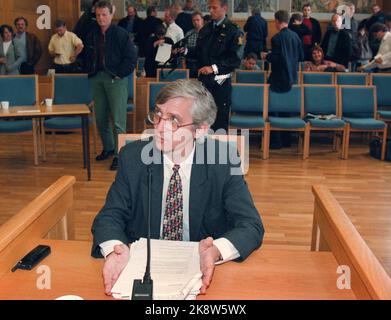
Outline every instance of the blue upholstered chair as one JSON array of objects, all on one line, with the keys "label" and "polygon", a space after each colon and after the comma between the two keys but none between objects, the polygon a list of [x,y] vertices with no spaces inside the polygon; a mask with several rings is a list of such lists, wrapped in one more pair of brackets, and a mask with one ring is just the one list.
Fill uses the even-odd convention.
[{"label": "blue upholstered chair", "polygon": [[334,74],[335,73],[329,72],[302,72],[302,84],[307,85],[305,84],[324,85],[331,85],[335,83]]},{"label": "blue upholstered chair", "polygon": [[[16,106],[39,106],[38,99],[39,99],[38,88],[38,76],[34,75],[29,76],[0,76],[0,101],[8,101],[10,104],[10,109]],[[14,120],[12,121],[0,120],[0,133],[12,133],[10,134],[19,133],[32,132],[33,134],[33,139],[35,154],[35,164],[38,164],[38,155],[36,151],[39,147],[37,132],[33,132],[33,120],[29,120]]]},{"label": "blue upholstered chair", "polygon": [[[89,80],[86,74],[56,74],[53,78],[52,96],[54,105],[84,104],[90,106],[93,101],[90,81]],[[77,131],[82,129],[82,121],[81,117],[75,117],[65,116],[61,117],[49,118],[44,121],[44,129],[49,130],[53,133],[53,138],[55,139],[55,132],[70,132]],[[94,134],[94,148],[96,153],[96,134]],[[55,150],[55,140],[53,146]],[[91,121],[95,125],[95,121]]]},{"label": "blue upholstered chair", "polygon": [[[269,90],[268,107],[269,116],[268,119],[270,123],[270,131],[293,131],[303,133],[304,137],[304,142],[303,159],[308,159],[308,151],[306,148],[309,144],[307,140],[309,137],[309,123],[307,123],[303,120],[304,114],[302,99],[302,92],[300,86],[295,85],[288,93],[277,93]],[[290,115],[286,117],[279,116],[282,114]],[[299,141],[299,147],[302,145]]]},{"label": "blue upholstered chair", "polygon": [[391,73],[372,73],[371,76],[371,84],[376,87],[377,104],[378,110],[378,115],[382,120],[387,121],[391,121]]},{"label": "blue upholstered chair", "polygon": [[[342,133],[342,141],[345,141],[346,125],[345,121],[342,120],[340,110],[338,106],[338,90],[336,85],[303,85],[304,113],[307,114],[311,114],[318,117],[313,118],[311,117],[306,117],[306,121],[310,124],[310,131],[329,131],[337,133]],[[334,135],[334,140],[333,149],[336,150],[340,144],[337,140],[338,135]],[[318,116],[325,116],[327,115],[336,115],[335,119],[323,119]],[[342,147],[341,158],[344,154],[344,151]],[[308,139],[308,143],[310,144],[310,139]],[[308,144],[308,150],[311,148]]]},{"label": "blue upholstered chair", "polygon": [[235,75],[236,73],[236,83],[258,84],[265,84],[267,79],[267,74],[265,71],[251,70],[236,70]]},{"label": "blue upholstered chair", "polygon": [[129,78],[129,85],[128,89],[129,93],[128,97],[127,114],[131,116],[132,118],[132,132],[136,132],[136,76],[134,71],[128,78]]},{"label": "blue upholstered chair", "polygon": [[369,84],[368,78],[368,74],[364,73],[336,73],[336,84],[339,85],[356,85],[365,86]]},{"label": "blue upholstered chair", "polygon": [[269,125],[266,121],[267,115],[267,102],[268,86],[264,85],[248,84],[232,84],[232,102],[231,107],[230,128],[247,129],[262,132],[262,158],[267,159],[269,155],[269,142],[270,144]]},{"label": "blue upholstered chair", "polygon": [[157,81],[160,82],[172,82],[181,79],[189,79],[189,70],[187,69],[176,69],[170,73],[171,69],[158,69],[157,76]]},{"label": "blue upholstered chair", "polygon": [[344,148],[345,152],[344,158],[347,159],[348,157],[350,134],[352,132],[366,132],[383,133],[383,141],[381,159],[384,160],[385,154],[387,131],[387,126],[385,122],[376,119],[377,112],[376,93],[376,88],[373,86],[340,86],[339,90],[340,104],[342,112],[342,118],[347,124],[347,128]]}]

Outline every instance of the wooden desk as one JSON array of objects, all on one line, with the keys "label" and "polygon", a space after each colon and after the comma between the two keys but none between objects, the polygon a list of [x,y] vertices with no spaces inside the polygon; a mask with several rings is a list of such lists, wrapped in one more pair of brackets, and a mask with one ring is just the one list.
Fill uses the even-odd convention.
[{"label": "wooden desk", "polygon": [[12,107],[7,111],[0,109],[0,118],[7,119],[31,118],[33,123],[34,155],[34,161],[35,165],[39,165],[39,159],[38,152],[42,155],[44,160],[46,160],[45,139],[45,135],[43,123],[45,117],[62,117],[66,116],[75,117],[81,117],[82,121],[83,154],[84,167],[87,171],[88,180],[91,180],[90,144],[89,131],[89,121],[90,109],[85,105],[79,104],[81,105],[55,105],[50,109],[44,106],[18,106]]},{"label": "wooden desk", "polygon": [[[230,262],[216,267],[213,281],[205,296],[198,296],[201,299],[391,299],[391,280],[329,191],[325,187],[317,186],[313,190],[315,197],[314,221],[312,251],[285,251],[269,249],[262,249],[255,252],[243,263]],[[70,241],[73,237],[74,231],[72,214],[74,177],[63,177],[50,187],[25,208],[0,227],[0,299],[53,299],[65,295],[78,295],[85,299],[111,299],[104,295],[101,273],[104,261],[93,259],[90,255],[91,243]],[[38,290],[36,284],[39,277],[35,270],[10,272],[16,262],[38,244],[46,244],[51,246],[52,254],[42,263],[51,269],[51,290]],[[337,284],[339,276],[337,269],[341,264],[351,268],[351,289],[338,289]],[[56,235],[65,240],[51,240]]]},{"label": "wooden desk", "polygon": [[[251,255],[248,260],[242,263],[231,262],[217,267],[215,273],[212,284],[205,296],[199,296],[200,300],[221,299],[356,299],[352,290],[338,290],[336,284],[338,275],[336,272],[337,262],[331,253],[260,250]],[[104,261],[93,259],[90,255],[91,243],[86,242],[43,240],[39,242],[30,243],[32,248],[39,244],[46,244],[51,246],[52,254],[42,263],[50,268],[52,277],[51,290],[37,290],[36,283],[39,276],[35,271],[25,271],[19,270],[14,273],[9,271],[0,280],[0,300],[13,299],[30,299],[34,300],[53,299],[66,295],[77,295],[87,300],[113,299],[105,296],[101,273]]]}]

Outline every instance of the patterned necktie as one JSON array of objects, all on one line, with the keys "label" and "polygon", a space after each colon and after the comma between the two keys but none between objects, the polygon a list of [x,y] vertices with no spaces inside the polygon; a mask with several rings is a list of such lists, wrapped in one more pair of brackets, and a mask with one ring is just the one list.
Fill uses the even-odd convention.
[{"label": "patterned necktie", "polygon": [[165,215],[164,213],[163,226],[162,239],[164,240],[183,241],[183,201],[182,182],[179,173],[180,165],[175,165],[173,169],[173,173],[169,183],[166,200]]}]

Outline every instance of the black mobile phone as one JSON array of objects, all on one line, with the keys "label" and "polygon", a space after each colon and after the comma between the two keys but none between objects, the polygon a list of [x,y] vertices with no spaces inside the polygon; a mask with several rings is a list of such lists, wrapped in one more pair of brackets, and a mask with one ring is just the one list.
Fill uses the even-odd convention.
[{"label": "black mobile phone", "polygon": [[45,258],[51,253],[51,249],[49,246],[43,245],[39,245],[31,251],[24,257],[19,261],[11,271],[14,272],[18,269],[27,270],[31,270],[40,262]]}]

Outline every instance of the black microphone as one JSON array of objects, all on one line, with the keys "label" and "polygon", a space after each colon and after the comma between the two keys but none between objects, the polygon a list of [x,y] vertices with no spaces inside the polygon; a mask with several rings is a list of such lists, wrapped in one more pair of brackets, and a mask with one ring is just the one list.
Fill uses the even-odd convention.
[{"label": "black microphone", "polygon": [[148,200],[147,225],[148,229],[147,234],[147,260],[146,269],[143,280],[138,279],[134,281],[133,285],[132,300],[153,300],[153,281],[151,278],[150,270],[151,260],[151,249],[150,245],[151,239],[151,204],[152,172],[152,167],[148,166],[147,170],[148,174]]}]

